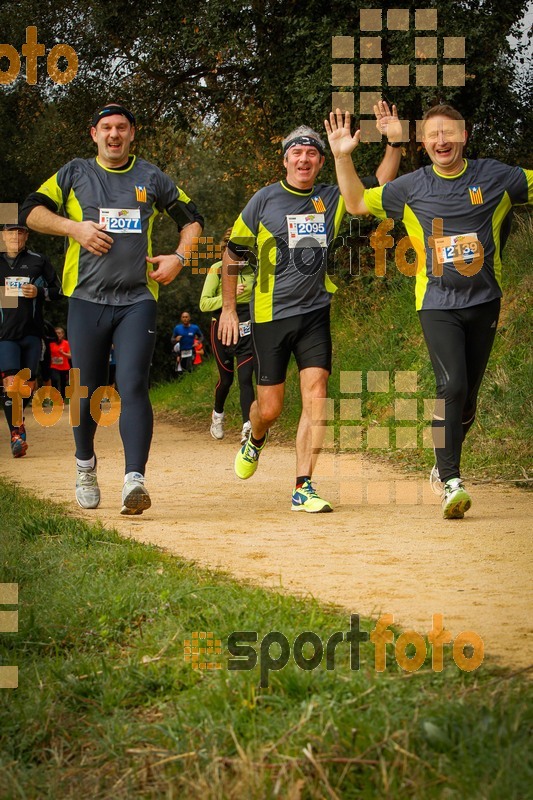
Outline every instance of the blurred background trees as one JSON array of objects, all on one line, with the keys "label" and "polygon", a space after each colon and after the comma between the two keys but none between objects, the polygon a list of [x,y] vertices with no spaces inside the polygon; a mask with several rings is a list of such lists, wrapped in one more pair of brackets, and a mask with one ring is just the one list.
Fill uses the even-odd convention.
[{"label": "blurred background trees", "polygon": [[[73,82],[60,86],[47,75],[45,57],[38,58],[38,84],[26,84],[24,56],[20,73],[13,83],[0,85],[0,105],[2,202],[19,201],[72,157],[94,154],[88,131],[93,110],[103,103],[119,99],[132,107],[138,117],[136,152],[169,172],[196,202],[206,217],[206,235],[218,240],[254,191],[281,176],[280,141],[289,130],[305,122],[320,131],[331,104],[331,36],[355,36],[355,95],[358,90],[359,10],[371,4],[353,0],[299,2],[295,0],[199,0],[194,4],[180,0],[146,0],[142,3],[70,0],[22,0],[18,4],[0,3],[2,42],[11,44],[21,55],[27,26],[34,25],[47,52],[58,42],[69,44],[79,55],[79,70]],[[438,31],[427,35],[466,37],[466,82],[464,87],[386,87],[383,93],[399,107],[403,119],[417,120],[433,102],[452,102],[469,122],[471,136],[468,153],[477,157],[490,156],[531,167],[533,111],[532,69],[525,42],[517,40],[528,0],[441,0],[438,4],[411,0],[393,6],[411,9],[411,21],[416,7],[438,8]],[[184,307],[195,312],[203,278],[183,273],[175,284],[161,291],[159,337],[165,342]],[[384,24],[382,36],[383,63],[414,63],[414,31],[388,31]],[[382,144],[362,145],[355,156],[362,173],[372,172],[382,156]],[[63,241],[32,234],[31,245],[48,253],[61,272]],[[155,250],[164,251],[175,245],[175,228],[163,220],[155,229]],[[401,166],[406,171],[425,163],[423,150],[412,138]],[[332,164],[327,162],[322,177],[333,179]],[[7,70],[7,58],[0,58],[0,69]],[[156,379],[164,367],[154,363]],[[208,320],[194,316],[205,328]]]}]

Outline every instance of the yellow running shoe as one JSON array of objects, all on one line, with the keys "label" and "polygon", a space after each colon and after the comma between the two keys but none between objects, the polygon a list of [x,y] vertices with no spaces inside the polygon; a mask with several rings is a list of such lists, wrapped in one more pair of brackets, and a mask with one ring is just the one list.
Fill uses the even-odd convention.
[{"label": "yellow running shoe", "polygon": [[251,432],[246,442],[238,452],[235,459],[235,472],[238,477],[244,480],[250,478],[255,472],[257,468],[259,456],[266,444],[268,439],[268,430],[265,435],[265,439],[263,443],[260,447],[256,447],[251,440]]},{"label": "yellow running shoe", "polygon": [[319,497],[317,493],[309,480],[306,480],[300,488],[295,488],[292,497],[292,511],[305,511],[311,513],[325,513],[333,511],[331,504]]},{"label": "yellow running shoe", "polygon": [[465,489],[462,480],[459,478],[448,479],[444,486],[444,496],[442,502],[443,515],[445,519],[463,519],[464,513],[470,509],[472,503],[471,498]]}]

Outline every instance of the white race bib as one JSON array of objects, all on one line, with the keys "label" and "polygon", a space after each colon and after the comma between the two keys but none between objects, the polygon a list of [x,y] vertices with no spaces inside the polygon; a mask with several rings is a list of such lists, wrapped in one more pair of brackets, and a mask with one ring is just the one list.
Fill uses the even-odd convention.
[{"label": "white race bib", "polygon": [[181,351],[181,354],[182,358],[187,358],[192,356],[192,350],[183,350],[185,351]]},{"label": "white race bib", "polygon": [[239,336],[242,337],[247,336],[251,334],[251,321],[247,321],[245,322],[239,322]]},{"label": "white race bib", "polygon": [[310,248],[314,247],[327,248],[327,234],[324,214],[310,213],[309,214],[293,215],[287,215],[288,241],[289,248],[292,249],[299,247]]},{"label": "white race bib", "polygon": [[17,296],[22,297],[22,286],[29,284],[29,276],[12,276],[5,278],[5,297],[11,296],[12,297]]},{"label": "white race bib", "polygon": [[99,209],[99,217],[100,223],[106,223],[105,231],[112,233],[142,233],[140,209],[114,209],[109,208],[105,209]]},{"label": "white race bib", "polygon": [[477,233],[469,233],[434,239],[438,263],[442,265],[454,266],[456,261],[458,265],[461,259],[467,264],[471,263],[476,255],[479,253],[479,249]]}]

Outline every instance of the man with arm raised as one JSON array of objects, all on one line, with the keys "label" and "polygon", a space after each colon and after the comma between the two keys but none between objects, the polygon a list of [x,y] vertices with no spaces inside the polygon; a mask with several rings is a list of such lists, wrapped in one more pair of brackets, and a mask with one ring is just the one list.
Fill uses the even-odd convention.
[{"label": "man with arm raised", "polygon": [[460,469],[462,443],[475,418],[478,393],[494,341],[500,308],[503,235],[502,228],[513,205],[531,203],[533,199],[533,171],[507,165],[493,159],[470,160],[464,157],[467,134],[461,113],[449,105],[437,105],[427,110],[422,121],[422,137],[431,165],[402,176],[381,187],[366,189],[356,174],[351,155],[358,143],[358,136],[350,133],[350,115],[337,110],[325,124],[335,161],[338,181],[349,212],[353,214],[372,214],[381,219],[403,220],[416,255],[416,306],[436,379],[437,398],[442,401],[435,410],[433,428],[436,462],[429,479],[442,496],[443,517],[447,519],[462,518],[471,506],[471,498],[464,486]]}]

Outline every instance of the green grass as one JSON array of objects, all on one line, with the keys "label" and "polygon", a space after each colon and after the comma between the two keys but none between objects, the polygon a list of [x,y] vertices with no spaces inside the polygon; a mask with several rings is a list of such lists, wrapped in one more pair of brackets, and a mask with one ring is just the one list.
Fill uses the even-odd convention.
[{"label": "green grass", "polygon": [[[406,468],[426,472],[433,462],[432,446],[423,446],[423,400],[435,396],[434,378],[415,309],[413,279],[400,275],[393,264],[388,264],[387,277],[377,279],[368,268],[360,277],[348,281],[341,275],[336,278],[339,288],[332,305],[332,323],[334,362],[328,393],[335,406],[335,442],[341,447],[339,426],[362,425],[366,430],[375,426],[395,428],[394,401],[397,397],[418,398],[418,421],[395,423],[400,427],[418,426],[418,448],[397,450],[393,433],[390,448],[371,451],[392,459]],[[533,219],[527,216],[517,218],[517,228],[505,250],[503,281],[504,296],[499,329],[481,390],[476,422],[469,433],[463,452],[462,469],[468,478],[521,481],[532,477],[531,451],[533,410],[530,388],[533,382],[533,364],[531,343],[533,278],[530,269],[533,258]],[[195,373],[179,381],[153,388],[152,395],[156,409],[168,412],[182,423],[206,429],[213,403],[213,394],[218,375],[214,361],[210,360]],[[293,362],[289,370],[284,411],[273,429],[277,439],[293,442],[301,407],[296,369]],[[363,420],[339,420],[340,399],[357,397],[362,400]],[[361,371],[363,376],[361,395],[341,394],[340,369],[344,372]],[[389,392],[372,394],[366,390],[366,374],[370,371],[386,371],[390,377]],[[394,392],[394,379],[398,371],[417,373],[417,393]],[[237,388],[233,387],[227,402],[227,424],[237,430],[241,423]]]},{"label": "green grass", "polygon": [[[531,720],[531,685],[521,678],[486,665],[469,674],[458,671],[448,650],[443,673],[432,673],[429,655],[420,671],[408,676],[390,658],[385,673],[375,673],[372,644],[362,643],[360,670],[350,670],[347,643],[339,644],[335,671],[302,671],[292,662],[270,676],[268,688],[261,688],[259,667],[249,671],[228,671],[225,644],[230,631],[256,630],[260,641],[270,630],[282,631],[290,643],[303,631],[315,631],[324,643],[333,632],[348,630],[348,617],[334,608],[249,587],[121,537],[114,532],[70,518],[61,507],[35,500],[25,493],[0,482],[0,582],[19,583],[19,632],[0,635],[0,664],[19,666],[19,689],[0,691],[0,797],[7,799],[130,798],[318,798],[426,798],[511,800],[528,797],[533,776],[529,735]],[[213,631],[224,643],[220,672],[195,671],[183,658],[183,642],[196,630]]]}]

